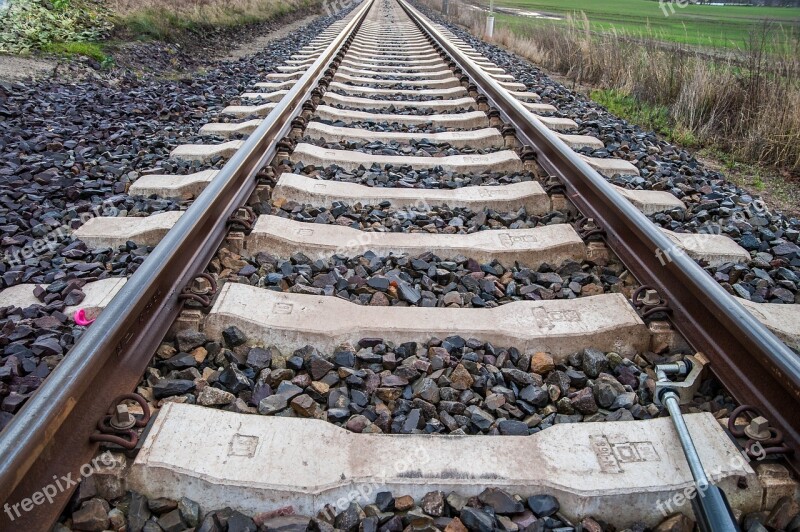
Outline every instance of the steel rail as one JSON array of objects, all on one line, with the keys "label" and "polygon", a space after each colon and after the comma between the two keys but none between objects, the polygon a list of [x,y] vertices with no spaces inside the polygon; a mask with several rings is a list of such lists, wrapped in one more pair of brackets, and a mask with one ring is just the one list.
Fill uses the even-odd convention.
[{"label": "steel rail", "polygon": [[[800,417],[796,412],[800,399],[800,358],[719,285],[709,274],[670,240],[663,232],[552,132],[505,89],[448,40],[431,22],[405,0],[397,0],[435,47],[446,54],[514,128],[521,143],[534,148],[539,164],[549,173],[560,178],[567,188],[569,198],[585,216],[593,218],[605,232],[604,239],[640,283],[655,287],[673,310],[670,320],[695,349],[708,355],[713,371],[737,401],[758,407],[774,426],[783,431],[786,441],[792,449],[800,450]],[[795,471],[800,471],[800,451],[786,457]]]},{"label": "steel rail", "polygon": [[[275,157],[278,142],[290,132],[292,119],[297,116],[335,57],[341,57],[375,0],[365,0],[339,34],[320,55],[186,211],[32,397],[0,435],[0,499],[11,508],[13,521],[6,512],[0,512],[0,530],[47,530],[59,516],[75,486],[57,494],[52,502],[20,506],[20,502],[64,476],[71,475],[72,481],[80,477],[81,466],[90,461],[97,446],[88,439],[115,397],[136,387],[152,356],[181,309],[180,292],[198,273],[203,271],[227,233],[226,222],[254,191],[258,171]],[[21,512],[19,518],[13,510],[14,503]]]}]

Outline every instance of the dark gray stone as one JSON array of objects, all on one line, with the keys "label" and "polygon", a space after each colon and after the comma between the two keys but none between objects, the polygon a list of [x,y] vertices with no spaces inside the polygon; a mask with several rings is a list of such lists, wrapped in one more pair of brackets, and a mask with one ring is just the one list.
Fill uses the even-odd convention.
[{"label": "dark gray stone", "polygon": [[152,390],[155,398],[158,399],[186,393],[194,388],[195,386],[194,382],[189,380],[173,379],[164,379],[153,386]]},{"label": "dark gray stone", "polygon": [[493,532],[495,521],[493,517],[478,509],[470,507],[464,507],[459,516],[460,519],[470,532]]},{"label": "dark gray stone", "polygon": [[506,515],[519,513],[525,510],[523,504],[517,501],[508,493],[498,488],[488,488],[479,494],[478,498],[482,503],[491,507],[496,514],[502,514]]},{"label": "dark gray stone", "polygon": [[558,501],[555,497],[546,494],[530,496],[527,501],[529,507],[534,514],[539,517],[548,517],[553,515],[561,509]]},{"label": "dark gray stone", "polygon": [[228,347],[236,347],[243,344],[247,341],[247,337],[242,330],[235,326],[229,326],[222,331],[223,338],[225,343]]}]

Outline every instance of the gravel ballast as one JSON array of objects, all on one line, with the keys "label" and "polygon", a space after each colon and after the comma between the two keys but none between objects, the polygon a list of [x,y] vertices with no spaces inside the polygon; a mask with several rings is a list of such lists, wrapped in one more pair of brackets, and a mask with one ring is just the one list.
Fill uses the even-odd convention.
[{"label": "gravel ballast", "polygon": [[66,306],[81,303],[83,284],[97,279],[132,275],[151,250],[129,243],[118,250],[90,248],[69,236],[79,225],[96,216],[144,216],[184,208],[183,204],[164,199],[133,197],[126,195],[129,184],[145,173],[185,174],[197,171],[198,165],[169,160],[169,152],[179,144],[203,141],[198,129],[237,97],[322,31],[334,19],[323,17],[285,38],[271,42],[261,53],[235,61],[211,63],[207,71],[176,80],[156,76],[165,68],[164,55],[155,50],[148,74],[121,68],[80,77],[69,70],[60,78],[0,85],[0,286],[0,290],[26,282],[41,285],[40,306],[0,309],[0,430],[4,427],[72,346],[85,328],[75,325],[63,312]]},{"label": "gravel ballast", "polygon": [[[163,530],[173,532],[192,530],[200,532],[335,532],[397,532],[408,530],[423,532],[484,532],[501,531],[506,532],[555,530],[561,532],[644,532],[693,532],[695,524],[692,519],[680,513],[670,515],[654,514],[660,523],[651,529],[639,522],[623,530],[588,515],[576,523],[565,517],[566,510],[556,497],[543,493],[525,497],[489,486],[476,496],[467,497],[455,492],[430,491],[417,501],[412,496],[378,489],[374,491],[370,485],[369,490],[353,491],[353,495],[324,506],[315,516],[297,515],[291,505],[272,511],[249,515],[231,508],[209,510],[202,501],[197,502],[185,497],[178,500],[163,498],[148,498],[132,490],[110,501],[91,488],[78,490],[61,522],[54,528],[54,532],[83,531],[110,529],[134,532]],[[745,514],[740,519],[741,529],[750,531],[774,529],[796,530],[800,523],[796,505],[788,496],[777,501],[770,511]]]},{"label": "gravel ballast", "polygon": [[[652,401],[655,388],[654,364],[683,359],[681,354],[645,352],[630,358],[589,348],[571,355],[562,365],[546,352],[523,352],[457,336],[433,338],[423,344],[412,342],[396,345],[378,338],[364,338],[356,345],[342,344],[329,354],[309,345],[292,353],[283,353],[275,347],[254,344],[234,325],[222,332],[222,338],[209,338],[201,332],[185,331],[178,334],[175,341],[162,344],[137,391],[150,401],[177,401],[246,413],[324,419],[354,432],[393,433],[524,435],[536,433],[556,423],[647,419],[661,415],[661,409]],[[735,406],[712,380],[707,380],[691,408],[723,415]]]}]

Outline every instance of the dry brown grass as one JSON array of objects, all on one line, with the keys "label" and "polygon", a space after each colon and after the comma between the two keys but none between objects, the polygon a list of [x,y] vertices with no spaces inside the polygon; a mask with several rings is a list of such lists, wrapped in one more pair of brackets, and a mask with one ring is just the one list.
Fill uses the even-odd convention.
[{"label": "dry brown grass", "polygon": [[128,16],[146,10],[161,10],[193,19],[198,20],[204,17],[211,23],[244,14],[256,15],[265,12],[269,12],[284,4],[292,5],[294,2],[283,0],[110,0],[108,5],[117,13],[123,16]]},{"label": "dry brown grass", "polygon": [[164,40],[168,40],[187,30],[196,30],[206,28],[232,27],[269,20],[301,8],[321,5],[321,0],[109,0],[109,5],[117,16],[122,26],[136,35]]},{"label": "dry brown grass", "polygon": [[[675,45],[666,46],[655,39],[634,40],[612,32],[600,34],[590,31],[589,21],[584,18],[569,18],[567,25],[538,26],[533,30],[521,34],[502,28],[496,29],[492,41],[546,69],[561,74],[578,83],[602,89],[620,90],[647,104],[667,107],[675,128],[686,133],[704,145],[722,149],[746,161],[781,168],[796,174],[800,173],[800,40],[797,35],[784,35],[781,29],[766,23],[751,35],[746,47],[721,57]],[[453,11],[451,2],[450,19],[483,37],[485,15],[461,6]],[[424,0],[429,7],[441,10],[441,0]]]}]

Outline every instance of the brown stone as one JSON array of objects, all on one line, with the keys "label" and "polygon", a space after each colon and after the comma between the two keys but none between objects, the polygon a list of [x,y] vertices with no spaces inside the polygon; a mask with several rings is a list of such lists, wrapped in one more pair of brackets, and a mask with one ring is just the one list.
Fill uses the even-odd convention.
[{"label": "brown stone", "polygon": [[201,346],[196,348],[190,353],[194,358],[197,362],[199,364],[203,363],[208,355],[207,350]]},{"label": "brown stone", "polygon": [[543,375],[555,369],[553,357],[544,352],[537,352],[532,356],[530,368],[531,372]]},{"label": "brown stone", "polygon": [[290,405],[294,412],[303,417],[315,417],[320,406],[307,394],[303,394],[292,399]]},{"label": "brown stone", "polygon": [[108,512],[110,508],[107,502],[101,499],[95,498],[87,501],[72,515],[74,529],[89,532],[99,532],[108,528],[109,523]]},{"label": "brown stone", "polygon": [[373,294],[373,295],[370,301],[370,306],[389,306],[390,303],[388,297],[382,292],[377,292]]},{"label": "brown stone", "polygon": [[581,296],[588,296],[599,295],[604,293],[603,287],[596,284],[590,283],[591,284],[584,285],[581,289]]},{"label": "brown stone", "polygon": [[674,514],[663,521],[659,525],[653,529],[653,532],[692,532],[694,529],[694,522],[688,517],[683,514],[677,513],[679,514]]},{"label": "brown stone", "polygon": [[238,254],[235,254],[224,248],[221,248],[218,255],[221,263],[223,267],[234,271],[238,271],[247,265],[247,262],[242,259]]},{"label": "brown stone", "polygon": [[406,495],[399,497],[395,498],[395,509],[398,511],[407,511],[414,507],[414,500],[410,495]]},{"label": "brown stone", "polygon": [[403,392],[403,388],[378,388],[375,393],[382,401],[395,401],[401,397]]},{"label": "brown stone", "polygon": [[468,532],[468,530],[463,524],[457,516],[445,527],[444,532]]},{"label": "brown stone", "polygon": [[603,532],[602,526],[589,516],[581,521],[582,529],[586,532]]},{"label": "brown stone", "polygon": [[310,388],[315,392],[320,395],[324,395],[328,394],[330,390],[330,386],[326,383],[321,381],[314,381],[310,383]]},{"label": "brown stone", "polygon": [[470,388],[475,381],[463,364],[458,364],[450,376],[451,386],[457,390],[466,390]]}]

